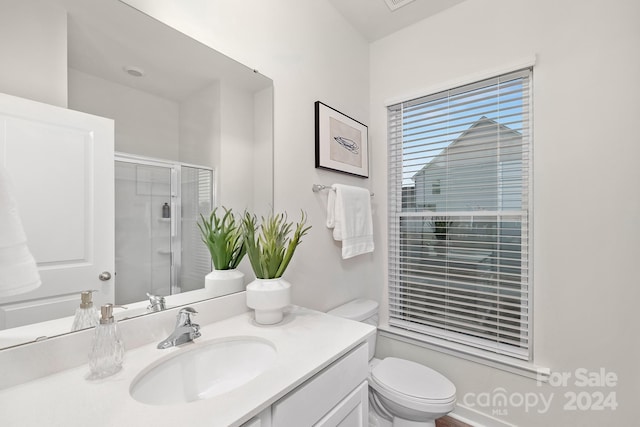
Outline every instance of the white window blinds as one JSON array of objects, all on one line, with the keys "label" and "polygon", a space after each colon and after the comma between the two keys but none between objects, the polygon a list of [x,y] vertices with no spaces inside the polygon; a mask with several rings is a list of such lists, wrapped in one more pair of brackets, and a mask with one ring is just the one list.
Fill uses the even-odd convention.
[{"label": "white window blinds", "polygon": [[531,69],[527,69],[390,106],[388,110],[389,147],[389,288],[390,326],[420,334],[526,360],[530,359],[530,309],[529,250],[530,102]]}]

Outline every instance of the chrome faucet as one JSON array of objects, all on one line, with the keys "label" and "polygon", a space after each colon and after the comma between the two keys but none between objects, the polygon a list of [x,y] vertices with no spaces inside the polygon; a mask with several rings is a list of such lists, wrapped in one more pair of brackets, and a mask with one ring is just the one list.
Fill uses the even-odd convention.
[{"label": "chrome faucet", "polygon": [[191,322],[191,315],[198,313],[192,307],[185,307],[179,311],[175,328],[171,335],[157,345],[157,349],[165,349],[173,346],[177,346],[195,340],[193,339],[198,338],[202,335],[199,331],[200,327],[199,325]]},{"label": "chrome faucet", "polygon": [[146,309],[152,312],[156,312],[161,311],[166,309],[165,298],[162,296],[157,296],[149,293],[145,294],[148,296],[150,304]]}]

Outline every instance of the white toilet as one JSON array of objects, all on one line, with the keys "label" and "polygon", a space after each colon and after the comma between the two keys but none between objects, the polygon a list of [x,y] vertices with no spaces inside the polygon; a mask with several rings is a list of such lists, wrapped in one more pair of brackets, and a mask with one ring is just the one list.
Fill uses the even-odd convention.
[{"label": "white toilet", "polygon": [[[374,359],[376,335],[369,340],[369,378],[370,425],[382,427],[424,427],[435,426],[435,420],[453,410],[456,402],[456,390],[454,384],[441,374],[423,365],[399,358],[389,357],[382,360]],[[371,300],[357,299],[331,310],[329,314],[378,326],[378,302]]]}]

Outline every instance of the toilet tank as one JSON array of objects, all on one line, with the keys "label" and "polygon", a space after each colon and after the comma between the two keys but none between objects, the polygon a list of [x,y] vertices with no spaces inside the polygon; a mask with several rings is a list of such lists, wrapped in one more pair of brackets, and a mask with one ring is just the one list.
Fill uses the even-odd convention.
[{"label": "toilet tank", "polygon": [[[328,311],[328,314],[348,319],[366,323],[378,327],[378,304],[376,301],[367,299],[356,299]],[[373,358],[375,351],[377,333],[368,338],[369,352],[369,361]]]}]

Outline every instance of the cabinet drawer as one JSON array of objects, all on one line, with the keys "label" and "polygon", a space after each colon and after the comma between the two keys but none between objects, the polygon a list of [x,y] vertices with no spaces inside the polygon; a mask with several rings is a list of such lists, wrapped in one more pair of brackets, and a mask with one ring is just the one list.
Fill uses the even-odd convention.
[{"label": "cabinet drawer", "polygon": [[343,357],[273,405],[272,420],[274,426],[310,426],[316,423],[342,400],[346,397],[368,377],[368,345],[364,343]]}]

